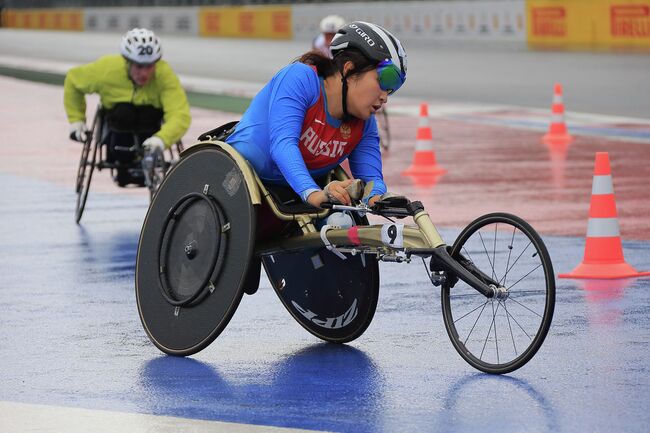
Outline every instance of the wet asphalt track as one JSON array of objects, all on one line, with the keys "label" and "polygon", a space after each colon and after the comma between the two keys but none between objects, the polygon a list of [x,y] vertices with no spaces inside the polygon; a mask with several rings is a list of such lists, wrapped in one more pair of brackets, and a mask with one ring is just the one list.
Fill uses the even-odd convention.
[{"label": "wet asphalt track", "polygon": [[[67,128],[60,105],[62,89],[0,77],[2,136],[0,144],[1,219],[0,230],[0,309],[0,396],[0,432],[25,431],[26,419],[16,420],[13,402],[233,422],[244,424],[346,432],[430,431],[435,432],[646,431],[649,424],[650,280],[582,281],[558,280],[555,320],[543,348],[527,366],[505,377],[484,376],[465,363],[452,348],[442,322],[439,292],[430,285],[421,263],[381,265],[382,288],[374,322],[357,341],[341,346],[320,343],[293,321],[264,277],[258,294],[245,297],[227,329],[210,347],[188,359],[165,357],[148,341],[138,318],[133,287],[134,262],[140,226],[149,202],[143,190],[117,190],[104,172],[97,174],[81,227],[74,224],[74,175],[80,146],[66,140]],[[394,118],[395,146],[385,158],[388,185],[414,198],[423,200],[450,243],[461,226],[485,211],[508,210],[522,215],[540,229],[553,259],[556,274],[569,271],[582,259],[594,152],[609,149],[626,259],[639,270],[650,270],[648,170],[649,143],[580,137],[559,158],[538,142],[539,132],[443,118],[433,120],[439,161],[450,173],[424,185],[398,175],[409,162],[417,118]],[[202,131],[231,118],[227,113],[193,110],[194,122],[186,142]],[[150,431],[152,424],[130,424],[132,431]]]}]

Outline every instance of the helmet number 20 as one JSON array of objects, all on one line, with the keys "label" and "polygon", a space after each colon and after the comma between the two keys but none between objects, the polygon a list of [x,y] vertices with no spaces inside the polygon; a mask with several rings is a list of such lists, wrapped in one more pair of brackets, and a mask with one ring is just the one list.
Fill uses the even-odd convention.
[{"label": "helmet number 20", "polygon": [[384,224],[381,231],[382,243],[388,246],[395,248],[402,248],[404,241],[403,236],[403,232],[404,224]]},{"label": "helmet number 20", "polygon": [[153,47],[149,45],[145,46],[146,45],[140,45],[136,48],[139,50],[139,55],[152,55],[153,53]]}]

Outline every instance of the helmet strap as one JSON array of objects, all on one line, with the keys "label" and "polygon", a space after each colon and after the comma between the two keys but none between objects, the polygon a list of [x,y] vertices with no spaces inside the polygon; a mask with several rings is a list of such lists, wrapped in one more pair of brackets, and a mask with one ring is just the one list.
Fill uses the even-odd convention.
[{"label": "helmet strap", "polygon": [[347,75],[341,70],[342,79],[341,77],[342,87],[342,103],[343,117],[341,121],[346,122],[350,120],[352,116],[349,113],[347,107],[347,99],[348,87],[347,76],[349,76],[352,71],[350,71]]}]

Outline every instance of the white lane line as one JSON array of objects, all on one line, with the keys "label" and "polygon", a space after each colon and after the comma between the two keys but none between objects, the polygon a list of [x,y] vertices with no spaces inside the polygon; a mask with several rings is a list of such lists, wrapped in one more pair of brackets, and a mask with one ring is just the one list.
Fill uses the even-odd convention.
[{"label": "white lane line", "polygon": [[[521,119],[542,121],[548,123],[551,113],[549,109],[525,107],[521,106],[475,103],[460,103],[445,101],[428,101],[429,118],[440,117],[445,117],[464,114],[477,116],[484,115],[492,115],[496,118],[509,119]],[[650,127],[650,119],[577,112],[569,110],[565,112],[566,121],[569,121],[584,125],[633,124],[641,126]],[[393,99],[388,105],[389,113],[415,117],[419,115],[419,102],[404,98],[393,104]]]},{"label": "white lane line", "polygon": [[0,432],[15,433],[33,432],[44,433],[54,432],[77,433],[152,433],[178,432],[207,433],[219,432],[240,433],[286,433],[315,432],[311,430],[306,430],[213,421],[189,419],[167,416],[163,416],[65,407],[0,401]]}]

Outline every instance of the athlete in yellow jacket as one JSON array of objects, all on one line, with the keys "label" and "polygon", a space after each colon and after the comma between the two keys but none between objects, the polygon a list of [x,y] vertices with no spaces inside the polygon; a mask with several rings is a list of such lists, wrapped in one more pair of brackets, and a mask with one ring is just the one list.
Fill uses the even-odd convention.
[{"label": "athlete in yellow jacket", "polygon": [[85,94],[96,93],[100,95],[102,107],[110,112],[115,106],[124,103],[131,104],[137,107],[149,106],[162,111],[162,126],[142,143],[147,150],[162,150],[177,142],[187,130],[191,120],[187,98],[178,78],[166,61],[161,60],[162,52],[160,42],[153,32],[145,29],[132,29],[123,36],[119,55],[108,55],[100,58],[94,62],[72,68],[67,73],[64,84],[64,106],[71,126],[70,137],[78,141],[84,141],[87,132]]}]

